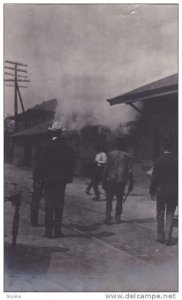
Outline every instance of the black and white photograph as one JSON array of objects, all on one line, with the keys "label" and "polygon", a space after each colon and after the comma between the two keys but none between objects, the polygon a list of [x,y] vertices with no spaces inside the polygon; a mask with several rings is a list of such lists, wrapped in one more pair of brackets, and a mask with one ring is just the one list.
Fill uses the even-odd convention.
[{"label": "black and white photograph", "polygon": [[4,177],[3,233],[4,251],[3,289],[5,294],[32,293],[58,293],[61,300],[63,293],[106,293],[105,299],[113,299],[113,292],[122,295],[128,293],[164,293],[174,295],[179,291],[178,193],[178,54],[179,3],[18,3],[3,3],[3,68],[4,110],[3,114],[4,144]]}]

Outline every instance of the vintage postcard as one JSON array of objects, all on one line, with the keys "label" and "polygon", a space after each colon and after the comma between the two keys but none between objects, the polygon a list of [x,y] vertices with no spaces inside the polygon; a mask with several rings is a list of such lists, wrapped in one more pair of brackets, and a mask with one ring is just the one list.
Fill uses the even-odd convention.
[{"label": "vintage postcard", "polygon": [[116,296],[122,299],[135,299],[145,297],[149,293],[161,299],[176,298],[179,291],[178,227],[178,21],[178,3],[140,3],[54,3],[3,3],[4,42],[3,70],[4,104],[4,281],[3,287],[6,298],[10,295],[26,297],[30,293],[35,293],[35,297],[48,292],[60,298],[68,297],[90,298],[93,292],[106,299],[112,299]]}]

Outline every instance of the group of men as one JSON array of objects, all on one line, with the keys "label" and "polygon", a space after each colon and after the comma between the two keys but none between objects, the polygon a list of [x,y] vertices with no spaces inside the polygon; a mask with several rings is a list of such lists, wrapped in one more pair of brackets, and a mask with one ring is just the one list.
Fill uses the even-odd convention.
[{"label": "group of men", "polygon": [[[34,190],[32,195],[31,218],[31,226],[37,226],[38,222],[38,216],[37,212],[40,195],[44,190],[45,200],[45,237],[50,238],[54,237],[56,238],[64,236],[62,229],[61,231],[64,204],[64,200],[66,184],[73,182],[75,159],[73,150],[63,135],[63,129],[59,122],[54,122],[49,129],[51,136],[50,140],[41,152],[36,161],[33,177],[34,183]],[[128,192],[132,191],[134,184],[134,179],[132,167],[132,162],[130,157],[126,150],[123,140],[117,139],[114,150],[110,151],[107,155],[100,146],[97,150],[97,154],[95,158],[95,168],[92,174],[91,181],[86,190],[88,194],[92,186],[96,195],[95,199],[99,201],[100,195],[98,185],[101,180],[106,195],[106,218],[105,223],[111,226],[112,202],[115,195],[116,197],[115,223],[120,224],[123,205],[123,198],[126,184],[129,183]],[[157,201],[157,242],[164,243],[170,246],[172,233],[174,215],[177,204],[178,194],[178,164],[177,159],[171,150],[171,145],[167,142],[164,146],[163,154],[158,158],[154,164],[150,187],[149,191],[152,199]],[[166,224],[164,224],[165,212],[166,214]]]}]

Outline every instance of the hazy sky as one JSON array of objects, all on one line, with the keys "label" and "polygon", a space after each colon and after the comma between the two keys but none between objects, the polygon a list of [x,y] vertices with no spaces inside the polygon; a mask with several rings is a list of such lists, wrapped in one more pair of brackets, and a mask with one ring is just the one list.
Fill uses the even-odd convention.
[{"label": "hazy sky", "polygon": [[[177,72],[177,27],[178,5],[136,5],[125,5],[121,4],[113,5],[58,5],[32,5],[5,4],[4,21],[5,26],[4,43],[5,48],[4,55],[5,59],[22,62],[28,64],[28,74],[31,81],[28,85],[28,89],[21,89],[24,105],[26,109],[45,100],[57,98],[61,104],[64,111],[94,109],[99,118],[116,119],[121,115],[123,121],[129,120],[132,115],[133,109],[125,105],[117,105],[111,108],[105,100],[161,78]],[[5,114],[13,113],[14,105],[13,87],[5,87]]]}]

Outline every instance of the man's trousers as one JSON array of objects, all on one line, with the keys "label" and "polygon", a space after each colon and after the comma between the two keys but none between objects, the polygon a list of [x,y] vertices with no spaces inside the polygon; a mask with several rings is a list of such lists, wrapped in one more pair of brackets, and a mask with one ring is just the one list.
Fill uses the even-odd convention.
[{"label": "man's trousers", "polygon": [[32,192],[31,197],[31,226],[38,226],[39,209],[40,202],[42,195],[41,193]]},{"label": "man's trousers", "polygon": [[45,194],[45,202],[46,200],[45,209],[45,235],[49,237],[51,237],[53,233],[53,229],[54,231],[54,236],[59,236],[61,233],[61,229],[63,213],[64,203],[64,199],[65,193],[66,183],[61,183],[59,184],[49,185],[45,186],[44,190]]},{"label": "man's trousers", "polygon": [[176,204],[170,203],[164,203],[166,202],[162,199],[158,197],[157,200],[157,229],[158,239],[165,239],[166,241],[170,241],[172,234],[173,227],[173,223],[174,215],[176,207]]},{"label": "man's trousers", "polygon": [[42,197],[43,193],[43,186],[39,184],[35,181],[33,183],[33,191],[31,193],[31,212],[30,214],[31,226],[38,226],[39,209],[40,201]]},{"label": "man's trousers", "polygon": [[115,216],[119,218],[122,212],[123,200],[123,198],[125,186],[123,183],[120,183],[108,181],[107,180],[105,188],[106,192],[106,218],[107,220],[111,220],[112,204],[113,197],[116,196],[117,200],[116,207]]},{"label": "man's trousers", "polygon": [[95,166],[92,176],[91,181],[87,187],[86,191],[87,189],[88,193],[92,187],[93,188],[96,198],[99,199],[100,195],[99,187],[98,187],[101,182],[103,170],[103,166]]}]

